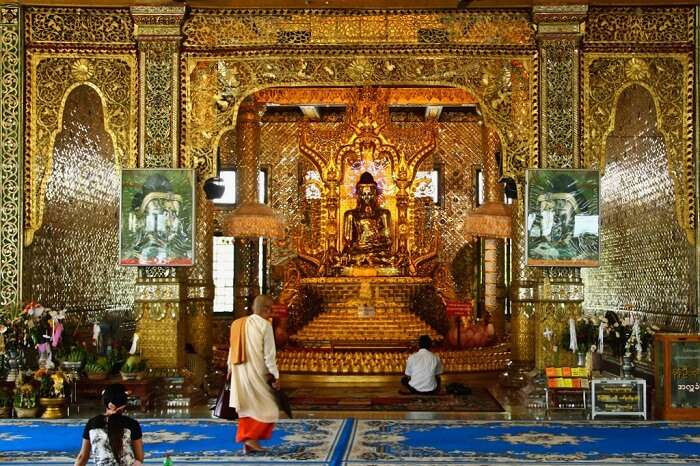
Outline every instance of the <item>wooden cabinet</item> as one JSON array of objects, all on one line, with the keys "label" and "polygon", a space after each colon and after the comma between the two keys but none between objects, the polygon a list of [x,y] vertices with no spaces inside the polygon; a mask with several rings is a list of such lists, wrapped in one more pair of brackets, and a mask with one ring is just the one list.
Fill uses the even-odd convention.
[{"label": "wooden cabinet", "polygon": [[654,347],[654,360],[655,384],[656,390],[654,402],[656,407],[657,416],[662,419],[673,420],[700,420],[700,335],[695,335],[660,333],[655,336]]}]

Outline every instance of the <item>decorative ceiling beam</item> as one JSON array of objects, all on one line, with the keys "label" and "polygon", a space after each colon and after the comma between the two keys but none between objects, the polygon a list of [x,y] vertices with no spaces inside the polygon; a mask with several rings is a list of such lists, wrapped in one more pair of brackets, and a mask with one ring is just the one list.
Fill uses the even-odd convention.
[{"label": "decorative ceiling beam", "polygon": [[[271,88],[260,91],[252,97],[256,102],[262,104],[320,106],[347,105],[355,101],[357,90],[352,88]],[[475,97],[463,89],[426,87],[424,88],[379,88],[378,97],[388,105],[403,106],[463,106],[477,103]]]},{"label": "decorative ceiling beam", "polygon": [[[423,9],[449,9],[518,8],[530,8],[534,6],[552,4],[552,1],[536,0],[349,0],[189,0],[185,1],[163,0],[5,0],[3,4],[55,7],[113,7],[152,6],[187,6],[195,8],[259,9],[263,8],[290,9],[298,8],[313,9],[356,9],[360,8],[377,9],[404,9],[408,10]],[[697,4],[691,0],[618,0],[614,1],[594,0],[564,0],[560,2],[569,5],[575,4],[593,6],[685,6]]]}]

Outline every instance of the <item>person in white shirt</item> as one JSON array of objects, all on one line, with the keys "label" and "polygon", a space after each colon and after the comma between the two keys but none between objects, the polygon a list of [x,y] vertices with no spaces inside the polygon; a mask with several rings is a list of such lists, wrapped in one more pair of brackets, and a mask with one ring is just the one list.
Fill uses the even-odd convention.
[{"label": "person in white shirt", "polygon": [[421,335],[418,342],[419,350],[408,357],[406,366],[405,375],[400,382],[412,393],[429,395],[438,393],[440,389],[440,379],[439,374],[443,373],[443,367],[440,358],[430,351],[432,344],[431,338],[427,335]]}]

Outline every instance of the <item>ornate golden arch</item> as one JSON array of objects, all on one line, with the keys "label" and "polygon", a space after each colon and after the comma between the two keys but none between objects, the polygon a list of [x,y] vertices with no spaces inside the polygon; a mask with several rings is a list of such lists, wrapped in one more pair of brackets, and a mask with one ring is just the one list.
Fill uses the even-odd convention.
[{"label": "ornate golden arch", "polygon": [[456,87],[467,90],[479,102],[486,124],[494,128],[503,143],[503,171],[506,176],[514,176],[528,167],[537,165],[537,61],[535,52],[527,50],[508,53],[488,52],[456,47],[449,50],[412,50],[410,54],[376,50],[295,51],[293,56],[282,56],[269,52],[231,52],[201,55],[193,52],[183,54],[183,103],[185,117],[182,144],[182,166],[195,167],[203,177],[212,176],[216,171],[216,150],[219,139],[224,132],[235,127],[238,106],[246,97],[266,88],[277,87],[403,86],[407,85]]},{"label": "ornate golden arch", "polygon": [[29,58],[30,76],[28,101],[29,113],[27,117],[28,141],[25,159],[25,188],[27,192],[25,199],[25,246],[30,245],[37,230],[42,226],[45,190],[51,174],[55,139],[61,130],[65,103],[71,92],[80,85],[87,85],[97,92],[103,106],[103,121],[106,132],[110,135],[115,153],[115,163],[117,167],[133,167],[136,163],[136,113],[130,109],[136,108],[136,60],[132,54],[115,54],[101,53],[88,55],[73,53],[42,52],[31,54]]},{"label": "ornate golden arch", "polygon": [[690,55],[683,53],[622,54],[591,53],[584,55],[583,77],[584,89],[588,90],[584,95],[583,166],[605,169],[605,154],[607,137],[614,130],[618,98],[625,89],[636,84],[644,88],[651,94],[656,110],[656,125],[665,140],[669,162],[669,172],[673,181],[676,217],[691,244],[695,244],[695,210],[692,111],[692,95],[693,69]]}]

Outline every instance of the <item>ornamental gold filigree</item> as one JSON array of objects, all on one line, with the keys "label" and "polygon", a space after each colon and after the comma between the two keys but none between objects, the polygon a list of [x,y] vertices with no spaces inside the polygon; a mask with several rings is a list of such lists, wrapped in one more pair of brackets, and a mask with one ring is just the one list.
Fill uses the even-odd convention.
[{"label": "ornamental gold filigree", "polygon": [[578,159],[578,55],[576,51],[578,38],[544,39],[540,41],[541,76],[541,105],[543,109],[541,113],[541,160],[542,166],[550,168],[575,168]]},{"label": "ornamental gold filigree", "polygon": [[20,21],[20,11],[19,7],[3,6],[0,10],[0,50],[2,54],[2,63],[0,69],[0,116],[2,120],[0,127],[0,179],[2,183],[0,194],[0,306],[21,302],[21,251],[22,247],[21,226],[22,213],[21,208],[22,113],[21,108],[22,84],[22,51]]},{"label": "ornamental gold filigree", "polygon": [[695,208],[692,112],[692,102],[693,64],[689,55],[680,53],[636,54],[620,54],[586,53],[583,62],[583,76],[585,89],[583,109],[584,114],[583,167],[599,167],[603,172],[605,167],[605,147],[608,136],[614,128],[618,97],[627,87],[637,84],[650,91],[656,106],[657,127],[665,139],[669,157],[668,169],[674,185],[677,218],[692,245],[695,241]]},{"label": "ornamental gold filigree", "polygon": [[177,65],[178,51],[178,44],[174,41],[141,41],[139,45],[141,79],[140,120],[140,166],[150,168],[177,167],[178,127],[179,116],[178,95],[178,69]]},{"label": "ornamental gold filigree", "polygon": [[30,52],[28,56],[29,94],[27,98],[29,110],[27,118],[27,136],[28,145],[25,157],[25,220],[25,245],[30,245],[35,232],[41,227],[44,207],[44,192],[51,173],[54,141],[60,130],[65,101],[71,91],[82,84],[91,87],[100,95],[104,109],[104,125],[113,142],[117,167],[133,167],[136,163],[136,103],[137,99],[136,82],[136,60],[133,54],[113,53],[96,53]]},{"label": "ornamental gold filigree", "polygon": [[671,44],[692,46],[694,39],[694,12],[692,7],[681,7],[679,8],[590,8],[586,23],[586,33],[584,39],[585,45],[603,45],[634,44],[635,47],[652,44]]},{"label": "ornamental gold filigree", "polygon": [[194,9],[184,25],[185,48],[230,48],[290,45],[388,45],[433,44],[534,46],[534,30],[527,12],[508,11],[502,12],[449,12],[428,11],[422,12],[375,10],[345,12],[333,10],[274,11]]},{"label": "ornamental gold filigree", "polygon": [[[502,142],[503,170],[507,177],[536,164],[537,128],[536,58],[531,54],[470,54],[466,51],[452,55],[416,52],[409,56],[400,54],[366,53],[359,57],[355,53],[341,54],[337,51],[327,55],[317,52],[304,56],[284,57],[256,54],[199,57],[193,54],[185,54],[183,83],[185,87],[184,109],[183,166],[196,168],[205,178],[216,173],[215,156],[221,134],[235,126],[237,107],[245,97],[267,87],[302,86],[330,86],[403,85],[450,86],[466,89],[481,105],[485,121],[497,131]],[[372,76],[372,81],[359,82],[348,71],[352,63],[361,64],[364,71],[370,65],[372,70],[361,72]]]},{"label": "ornamental gold filigree", "polygon": [[125,47],[134,45],[133,30],[133,23],[128,9],[72,8],[29,8],[25,13],[27,47],[44,46],[56,47],[76,46]]}]

